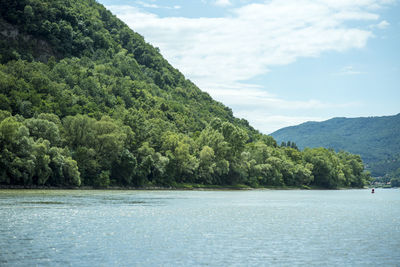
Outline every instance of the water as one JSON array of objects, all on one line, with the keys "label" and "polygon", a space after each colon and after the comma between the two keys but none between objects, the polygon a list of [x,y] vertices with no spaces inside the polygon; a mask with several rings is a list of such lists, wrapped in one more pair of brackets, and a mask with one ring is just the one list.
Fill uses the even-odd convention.
[{"label": "water", "polygon": [[400,189],[378,189],[374,195],[368,190],[312,191],[291,190],[287,191],[258,190],[250,191],[82,191],[0,190],[0,266],[264,266],[268,265],[291,266],[301,265],[356,266],[400,266]]}]

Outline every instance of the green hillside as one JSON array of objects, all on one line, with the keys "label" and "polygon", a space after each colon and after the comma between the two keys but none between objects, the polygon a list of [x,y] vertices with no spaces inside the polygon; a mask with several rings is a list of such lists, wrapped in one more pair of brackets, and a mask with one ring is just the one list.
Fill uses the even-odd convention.
[{"label": "green hillside", "polygon": [[300,148],[311,147],[322,147],[331,148],[337,151],[345,150],[355,154],[359,154],[366,163],[371,171],[373,176],[382,176],[387,175],[400,168],[400,114],[393,116],[354,118],[335,118],[322,122],[307,122],[296,126],[283,128],[271,134],[279,143],[288,140],[295,142]]},{"label": "green hillside", "polygon": [[93,0],[2,0],[0,7],[0,185],[41,186],[92,186],[96,187],[119,186],[139,187],[146,186],[218,185],[279,186],[361,187],[368,181],[369,175],[363,172],[361,157],[344,152],[338,153],[324,149],[311,149],[301,152],[294,148],[278,146],[272,137],[261,134],[250,126],[246,120],[234,118],[229,108],[214,100],[185,77],[162,57],[158,49],[145,42],[143,37],[134,32],[101,5]]}]

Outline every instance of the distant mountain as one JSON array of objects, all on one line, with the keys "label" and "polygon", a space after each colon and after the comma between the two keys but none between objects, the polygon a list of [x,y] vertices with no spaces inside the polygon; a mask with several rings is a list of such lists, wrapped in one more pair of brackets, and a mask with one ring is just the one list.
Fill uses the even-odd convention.
[{"label": "distant mountain", "polygon": [[320,147],[331,148],[337,151],[345,150],[355,154],[359,154],[370,169],[373,176],[382,176],[395,170],[400,168],[400,114],[392,116],[349,118],[335,118],[321,122],[308,122],[295,126],[283,128],[270,134],[276,139],[278,143],[290,141],[295,142],[300,149],[307,147]]}]

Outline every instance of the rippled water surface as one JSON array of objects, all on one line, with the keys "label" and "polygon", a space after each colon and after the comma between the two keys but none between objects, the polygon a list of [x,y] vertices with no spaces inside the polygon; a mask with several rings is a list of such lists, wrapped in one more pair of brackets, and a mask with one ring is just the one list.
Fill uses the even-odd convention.
[{"label": "rippled water surface", "polygon": [[238,191],[134,191],[0,190],[0,266],[191,266],[195,265],[218,266],[312,265],[345,266],[400,266],[400,189],[378,189],[374,195],[368,190],[315,191],[274,191],[270,190]]}]

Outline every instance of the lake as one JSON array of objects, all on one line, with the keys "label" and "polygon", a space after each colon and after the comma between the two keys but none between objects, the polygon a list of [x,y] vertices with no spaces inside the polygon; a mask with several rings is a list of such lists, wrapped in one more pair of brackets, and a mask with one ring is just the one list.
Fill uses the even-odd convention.
[{"label": "lake", "polygon": [[400,189],[377,189],[374,195],[368,190],[268,190],[222,191],[157,191],[11,190],[0,190],[0,266],[219,266],[264,266],[268,265],[291,266],[295,265],[362,266],[400,266]]}]

